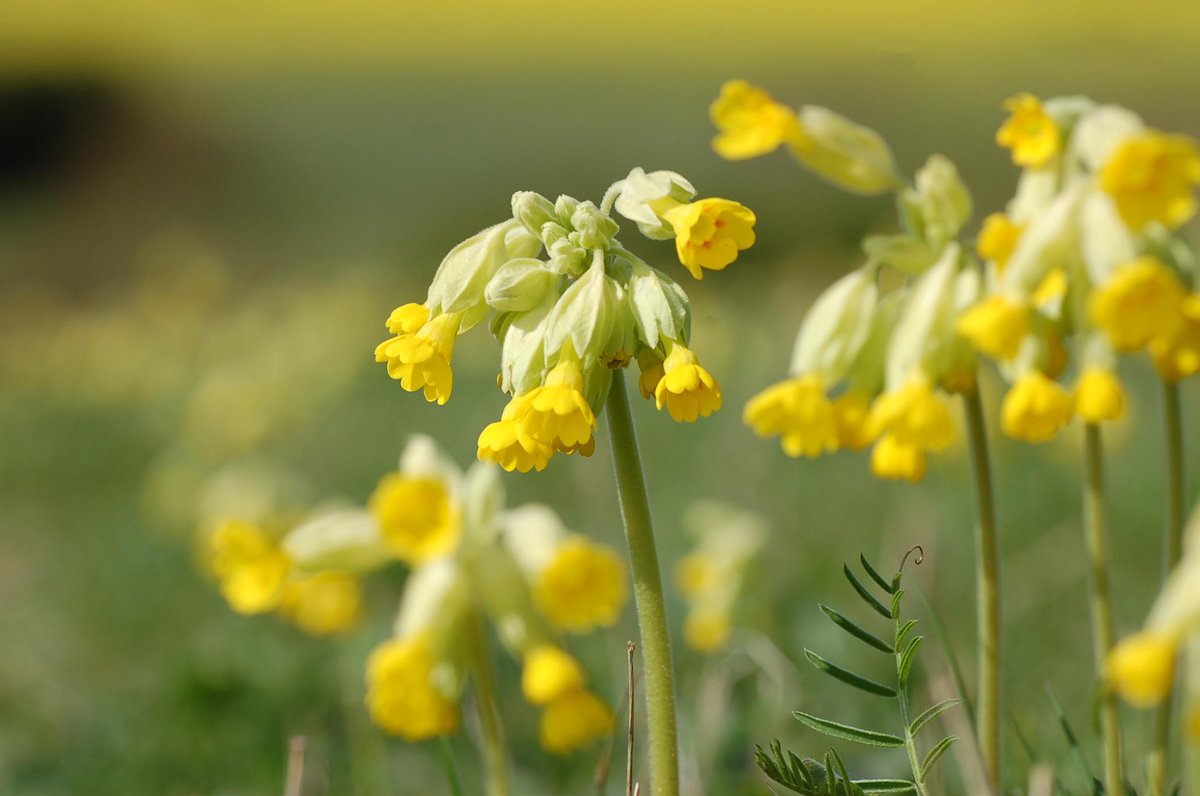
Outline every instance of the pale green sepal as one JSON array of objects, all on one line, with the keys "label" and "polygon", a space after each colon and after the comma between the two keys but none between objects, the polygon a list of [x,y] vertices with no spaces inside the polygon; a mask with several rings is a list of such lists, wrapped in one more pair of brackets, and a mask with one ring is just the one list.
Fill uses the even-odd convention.
[{"label": "pale green sepal", "polygon": [[656,348],[663,338],[680,341],[686,344],[690,335],[690,302],[682,287],[665,275],[638,260],[632,263],[633,268],[628,285],[628,295],[638,334],[647,347]]},{"label": "pale green sepal", "polygon": [[916,174],[914,188],[905,189],[906,201],[916,208],[921,220],[921,234],[933,250],[939,251],[948,243],[954,240],[972,214],[972,200],[953,163],[946,157],[935,153]]},{"label": "pale green sepal", "polygon": [[495,539],[499,531],[498,518],[504,507],[505,496],[497,467],[491,463],[477,462],[467,470],[464,478],[463,519],[466,535],[465,544],[478,546],[490,543]]},{"label": "pale green sepal", "polygon": [[869,259],[913,275],[919,275],[937,260],[937,253],[923,241],[907,235],[872,235],[864,239],[862,243],[863,250]]},{"label": "pale green sepal", "polygon": [[1120,266],[1136,258],[1139,254],[1137,242],[1134,236],[1122,221],[1110,196],[1099,191],[1091,191],[1083,198],[1080,210],[1080,245],[1084,266],[1093,285],[1104,285]]},{"label": "pale green sepal", "polygon": [[923,372],[932,380],[939,381],[951,364],[953,343],[956,337],[956,322],[955,299],[961,252],[957,244],[948,245],[939,260],[918,279],[896,324],[886,363],[886,385],[889,390],[901,389],[914,372]]},{"label": "pale green sepal", "polygon": [[551,293],[546,295],[541,304],[528,312],[511,314],[508,319],[502,340],[501,355],[501,389],[511,395],[521,395],[539,385],[542,381],[547,370],[544,346],[549,317],[556,303],[556,297]]},{"label": "pale green sepal", "polygon": [[633,169],[621,184],[620,193],[615,203],[615,210],[624,217],[635,222],[643,235],[653,240],[667,240],[675,237],[675,232],[670,223],[664,220],[664,215],[668,210],[691,201],[697,195],[694,186],[679,173],[662,170],[648,173],[639,167]]},{"label": "pale green sepal", "polygon": [[805,317],[798,334],[790,369],[792,375],[817,374],[827,383],[832,384],[842,379],[857,356],[869,333],[879,294],[875,279],[875,267],[864,267],[840,278],[819,297]]},{"label": "pale green sepal", "polygon": [[485,300],[490,307],[499,312],[521,312],[529,310],[541,303],[544,297],[555,288],[560,278],[545,262],[531,258],[520,258],[509,261],[497,271],[485,289]]},{"label": "pale green sepal", "polygon": [[320,512],[289,532],[282,541],[282,548],[298,568],[308,571],[338,570],[354,572],[369,571],[394,560],[393,552],[382,536],[378,523],[370,513],[360,508],[342,508]]},{"label": "pale green sepal", "polygon": [[614,317],[613,306],[616,299],[616,285],[605,272],[603,251],[596,250],[591,267],[562,294],[549,318],[546,336],[546,356],[552,359],[567,340],[571,341],[576,354],[585,363],[595,361],[603,352],[604,347],[610,339]]},{"label": "pale green sepal", "polygon": [[[527,256],[531,236],[513,219],[486,229],[459,244],[442,260],[430,286],[427,303],[433,315],[444,313],[465,313],[461,327],[464,331],[486,316],[488,310],[483,293],[486,285],[501,266],[514,256]],[[513,245],[518,255],[513,254],[506,239],[514,230]]]},{"label": "pale green sepal", "polygon": [[618,224],[611,218],[601,212],[593,202],[585,201],[577,205],[570,219],[574,232],[571,237],[578,246],[587,249],[608,249],[612,244],[612,239],[619,230]]},{"label": "pale green sepal", "polygon": [[854,122],[826,108],[815,106],[802,106],[799,111],[801,133],[790,144],[791,151],[800,162],[825,179],[846,190],[866,195],[883,193],[898,188],[901,184],[889,146],[875,131]]},{"label": "pale green sepal", "polygon": [[525,228],[530,233],[540,238],[543,226],[549,222],[557,222],[557,215],[554,205],[545,197],[538,193],[530,191],[518,191],[513,194],[511,202],[513,215]]}]

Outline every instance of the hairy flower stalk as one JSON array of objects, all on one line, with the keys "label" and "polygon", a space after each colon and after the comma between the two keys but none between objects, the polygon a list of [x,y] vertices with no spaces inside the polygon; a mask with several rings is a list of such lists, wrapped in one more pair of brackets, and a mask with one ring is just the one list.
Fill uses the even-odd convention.
[{"label": "hairy flower stalk", "polygon": [[638,615],[645,676],[653,796],[672,796],[679,792],[674,671],[661,576],[648,499],[632,415],[623,373],[616,371],[606,406],[618,494],[624,523],[632,571],[634,600]]},{"label": "hairy flower stalk", "polygon": [[470,637],[468,641],[470,662],[483,741],[483,749],[486,789],[487,796],[510,796],[511,790],[503,728],[500,718],[500,707],[496,692],[493,669],[487,647],[485,628],[482,617],[474,616],[471,621]]},{"label": "hairy flower stalk", "polygon": [[[1108,571],[1108,546],[1104,499],[1103,452],[1101,429],[1097,424],[1089,423],[1085,425],[1083,511],[1085,539],[1090,568],[1090,598],[1094,665],[1098,676],[1103,678],[1108,657],[1115,644],[1115,632]],[[1122,793],[1124,780],[1121,737],[1116,692],[1105,686],[1100,695],[1099,716],[1104,754],[1104,778],[1106,793]]]}]

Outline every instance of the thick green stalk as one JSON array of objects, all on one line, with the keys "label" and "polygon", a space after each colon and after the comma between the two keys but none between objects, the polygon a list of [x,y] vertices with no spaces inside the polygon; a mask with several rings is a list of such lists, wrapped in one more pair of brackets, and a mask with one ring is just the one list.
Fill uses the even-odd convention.
[{"label": "thick green stalk", "polygon": [[447,736],[439,736],[439,747],[444,768],[452,796],[463,796],[464,792],[456,761]]},{"label": "thick green stalk", "polygon": [[[1164,536],[1164,579],[1181,558],[1185,507],[1182,415],[1178,383],[1163,380],[1162,385],[1166,463],[1166,502]],[[1147,760],[1147,787],[1149,796],[1163,796],[1166,791],[1166,774],[1172,716],[1172,695],[1169,695],[1156,714],[1152,748]]]},{"label": "thick green stalk", "polygon": [[[1099,426],[1089,423],[1085,425],[1083,515],[1086,547],[1091,569],[1090,595],[1094,666],[1097,677],[1102,680],[1108,654],[1114,645],[1114,624],[1108,574],[1108,549],[1104,499],[1102,436]],[[1115,693],[1109,687],[1102,687],[1099,708],[1099,714],[1104,753],[1105,789],[1108,794],[1124,793],[1121,734]]]},{"label": "thick green stalk", "polygon": [[485,631],[482,619],[477,616],[471,620],[473,626],[471,630],[470,649],[472,674],[475,686],[475,695],[483,737],[486,796],[510,796],[508,765],[499,708],[491,663],[488,653]]},{"label": "thick green stalk", "polygon": [[978,708],[976,719],[976,732],[987,776],[994,792],[1000,793],[1002,760],[1000,731],[1001,717],[1000,697],[1001,687],[1001,620],[998,539],[994,496],[985,415],[977,386],[971,393],[964,395],[970,453],[977,506],[976,526],[977,654],[979,671]]},{"label": "thick green stalk", "polygon": [[644,670],[648,725],[652,796],[678,796],[679,784],[674,675],[669,635],[661,577],[646,488],[623,370],[615,370],[607,405],[608,423],[620,505],[624,522],[633,578],[633,589],[639,625]]}]

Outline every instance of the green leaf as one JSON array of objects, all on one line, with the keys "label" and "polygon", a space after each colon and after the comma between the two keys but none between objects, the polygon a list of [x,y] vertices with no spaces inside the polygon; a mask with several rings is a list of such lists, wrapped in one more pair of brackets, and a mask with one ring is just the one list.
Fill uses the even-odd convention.
[{"label": "green leaf", "polygon": [[950,709],[962,703],[962,700],[957,698],[951,698],[938,703],[925,710],[912,721],[909,727],[909,733],[914,737],[919,734],[922,729],[945,712]]},{"label": "green leaf", "polygon": [[948,736],[940,741],[928,752],[921,764],[920,769],[920,779],[923,781],[927,779],[932,769],[936,764],[940,758],[950,747],[954,743],[958,740],[957,736]]},{"label": "green leaf", "polygon": [[838,789],[844,790],[846,796],[854,796],[854,786],[845,764],[841,757],[832,747],[827,753],[826,760],[828,766],[830,757],[831,758],[840,780]]},{"label": "green leaf", "polygon": [[869,562],[862,553],[860,556],[860,563],[869,576],[886,592],[891,593],[895,592],[895,587],[882,577],[879,573]]},{"label": "green leaf", "polygon": [[902,688],[907,683],[910,673],[915,660],[916,654],[925,636],[915,636],[904,649],[900,655],[898,669],[899,681]]},{"label": "green leaf", "polygon": [[811,796],[817,793],[816,785],[798,757],[789,751],[788,755],[791,760],[791,764],[785,759],[780,741],[776,739],[770,744],[773,756],[756,743],[755,752],[756,763],[767,777],[778,784],[804,796]]},{"label": "green leaf", "polygon": [[866,780],[856,780],[855,784],[859,786],[865,793],[906,793],[915,791],[915,784],[911,781],[899,779],[870,779]]},{"label": "green leaf", "polygon": [[905,593],[904,589],[899,589],[893,593],[892,597],[890,613],[890,618],[898,621],[900,614],[900,610],[902,599]]},{"label": "green leaf", "polygon": [[824,768],[826,775],[826,792],[831,796],[841,796],[838,780],[835,774],[834,767],[830,758],[831,750],[826,752],[824,759]]},{"label": "green leaf", "polygon": [[916,618],[908,620],[902,624],[896,634],[896,646],[898,647],[903,645],[908,634],[918,622]]},{"label": "green leaf", "polygon": [[865,692],[884,697],[895,697],[897,692],[892,688],[854,673],[825,659],[810,650],[805,649],[804,653],[806,657],[813,666],[834,678]]},{"label": "green leaf", "polygon": [[797,720],[809,727],[828,736],[869,746],[887,748],[897,748],[903,746],[904,742],[900,737],[887,733],[864,729],[821,718],[796,710],[793,714]]},{"label": "green leaf", "polygon": [[874,610],[885,618],[892,618],[891,614],[877,598],[872,595],[869,591],[858,579],[847,565],[843,565],[843,573],[854,589],[865,602]]},{"label": "green leaf", "polygon": [[824,604],[819,603],[819,608],[831,621],[851,635],[882,652],[890,654],[894,653],[894,647],[858,625],[834,609]]}]

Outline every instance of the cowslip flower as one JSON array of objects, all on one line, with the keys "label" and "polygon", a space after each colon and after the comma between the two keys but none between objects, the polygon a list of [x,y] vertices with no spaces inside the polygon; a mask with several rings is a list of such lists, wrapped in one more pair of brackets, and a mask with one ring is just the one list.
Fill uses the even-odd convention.
[{"label": "cowslip flower", "polygon": [[1054,437],[1073,417],[1075,408],[1072,396],[1064,387],[1037,371],[1029,371],[1018,377],[1005,396],[1001,409],[1002,430],[1010,437],[1033,443],[1044,442]]},{"label": "cowslip flower", "polygon": [[211,569],[220,581],[220,591],[234,610],[243,614],[254,614],[272,611],[279,605],[284,584],[293,563],[274,538],[258,526],[238,520],[230,520],[221,524],[208,538]]},{"label": "cowslip flower", "polygon": [[902,480],[917,484],[923,479],[927,469],[927,459],[924,448],[919,445],[903,442],[894,435],[886,434],[878,440],[872,450],[871,459],[871,471],[877,477],[887,480]]},{"label": "cowslip flower", "polygon": [[819,378],[812,374],[793,378],[769,387],[752,398],[745,407],[744,420],[760,436],[780,436],[783,448],[789,456],[815,457],[836,450],[840,442],[833,404],[828,398]]},{"label": "cowslip flower", "polygon": [[1136,707],[1147,709],[1161,704],[1171,692],[1175,677],[1175,662],[1178,655],[1179,639],[1171,634],[1143,631],[1125,638],[1110,653],[1106,662],[1105,677],[1109,684],[1128,702]]},{"label": "cowslip flower", "polygon": [[1181,315],[1178,325],[1173,332],[1157,337],[1151,341],[1150,352],[1156,369],[1162,378],[1170,382],[1176,382],[1200,372],[1200,294],[1190,294],[1182,303]]},{"label": "cowslip flower", "polygon": [[1017,354],[1028,331],[1028,308],[1002,295],[993,294],[974,306],[961,316],[957,323],[957,331],[980,351],[997,360],[1005,361],[1013,359]]},{"label": "cowslip flower", "polygon": [[583,670],[574,658],[560,648],[546,643],[531,649],[526,653],[522,671],[522,691],[531,704],[544,708],[538,729],[540,743],[549,753],[564,754],[583,747],[608,734],[614,725],[614,717],[610,707],[585,688]]},{"label": "cowslip flower", "polygon": [[1092,293],[1089,303],[1089,318],[1098,327],[1107,332],[1114,346],[1123,351],[1135,351],[1144,348],[1156,338],[1170,336],[1180,323],[1185,292],[1178,278],[1172,270],[1153,257],[1143,257],[1119,267],[1107,284],[1101,285]]},{"label": "cowslip flower", "polygon": [[1102,189],[1111,196],[1122,219],[1134,230],[1141,230],[1153,221],[1171,228],[1177,228],[1192,217],[1196,210],[1195,192],[1200,185],[1200,150],[1194,140],[1186,136],[1166,134],[1150,130],[1128,138],[1115,149],[1099,173],[1099,182]]},{"label": "cowslip flower", "polygon": [[379,646],[372,652],[367,664],[367,690],[366,703],[372,720],[384,730],[411,742],[415,742],[453,733],[460,723],[457,703],[437,687],[434,680],[434,671],[437,661],[432,650],[429,634],[418,633],[411,636],[391,640]]},{"label": "cowslip flower", "polygon": [[397,314],[406,307],[400,307],[389,319],[388,328],[395,326],[401,330],[396,336],[376,346],[375,357],[377,362],[386,362],[389,375],[400,382],[404,390],[412,392],[422,389],[428,402],[447,403],[452,390],[453,375],[451,363],[455,341],[460,327],[461,317],[456,314],[444,314],[423,323],[412,332],[404,331],[419,314],[413,313],[397,318]]},{"label": "cowslip flower", "polygon": [[752,211],[737,202],[713,198],[677,206],[664,213],[663,217],[674,228],[677,253],[680,261],[696,279],[703,279],[703,269],[722,270],[736,260],[738,252],[752,246],[755,241],[754,225],[757,219]]},{"label": "cowslip flower", "polygon": [[720,131],[711,144],[718,155],[727,159],[743,159],[768,154],[789,140],[796,134],[799,124],[796,114],[790,108],[776,101],[765,91],[742,80],[731,80],[722,85],[718,98],[710,105],[710,119]]},{"label": "cowslip flower", "polygon": [[284,585],[278,610],[280,615],[310,634],[320,636],[342,633],[356,626],[361,621],[363,608],[361,588],[358,577],[346,572],[328,571],[289,579]]},{"label": "cowslip flower", "polygon": [[1111,369],[1102,367],[1087,367],[1076,382],[1074,393],[1075,413],[1085,422],[1094,424],[1121,419],[1124,415],[1127,402],[1124,390],[1116,376]]},{"label": "cowslip flower", "polygon": [[383,478],[368,502],[369,510],[378,522],[383,536],[401,559],[411,563],[420,563],[445,553],[453,548],[461,537],[462,527],[459,511],[453,504],[447,485],[442,480],[431,477],[412,477],[399,473],[392,473]]},{"label": "cowslip flower", "polygon": [[1016,222],[1005,213],[992,213],[984,219],[976,244],[976,252],[983,260],[993,262],[998,272],[1002,272],[1014,250],[1026,224]]},{"label": "cowslip flower", "polygon": [[670,350],[663,364],[663,375],[656,385],[654,394],[656,405],[659,410],[666,407],[672,419],[681,422],[693,422],[700,417],[706,417],[713,412],[719,410],[722,404],[721,390],[712,375],[702,366],[694,353],[684,345],[677,342],[670,345]]},{"label": "cowslip flower", "polygon": [[1014,164],[1024,167],[1041,168],[1058,155],[1062,146],[1062,137],[1056,121],[1047,112],[1038,98],[1028,93],[1021,93],[1005,101],[1005,107],[1011,114],[996,133],[996,142],[1011,151]]}]

